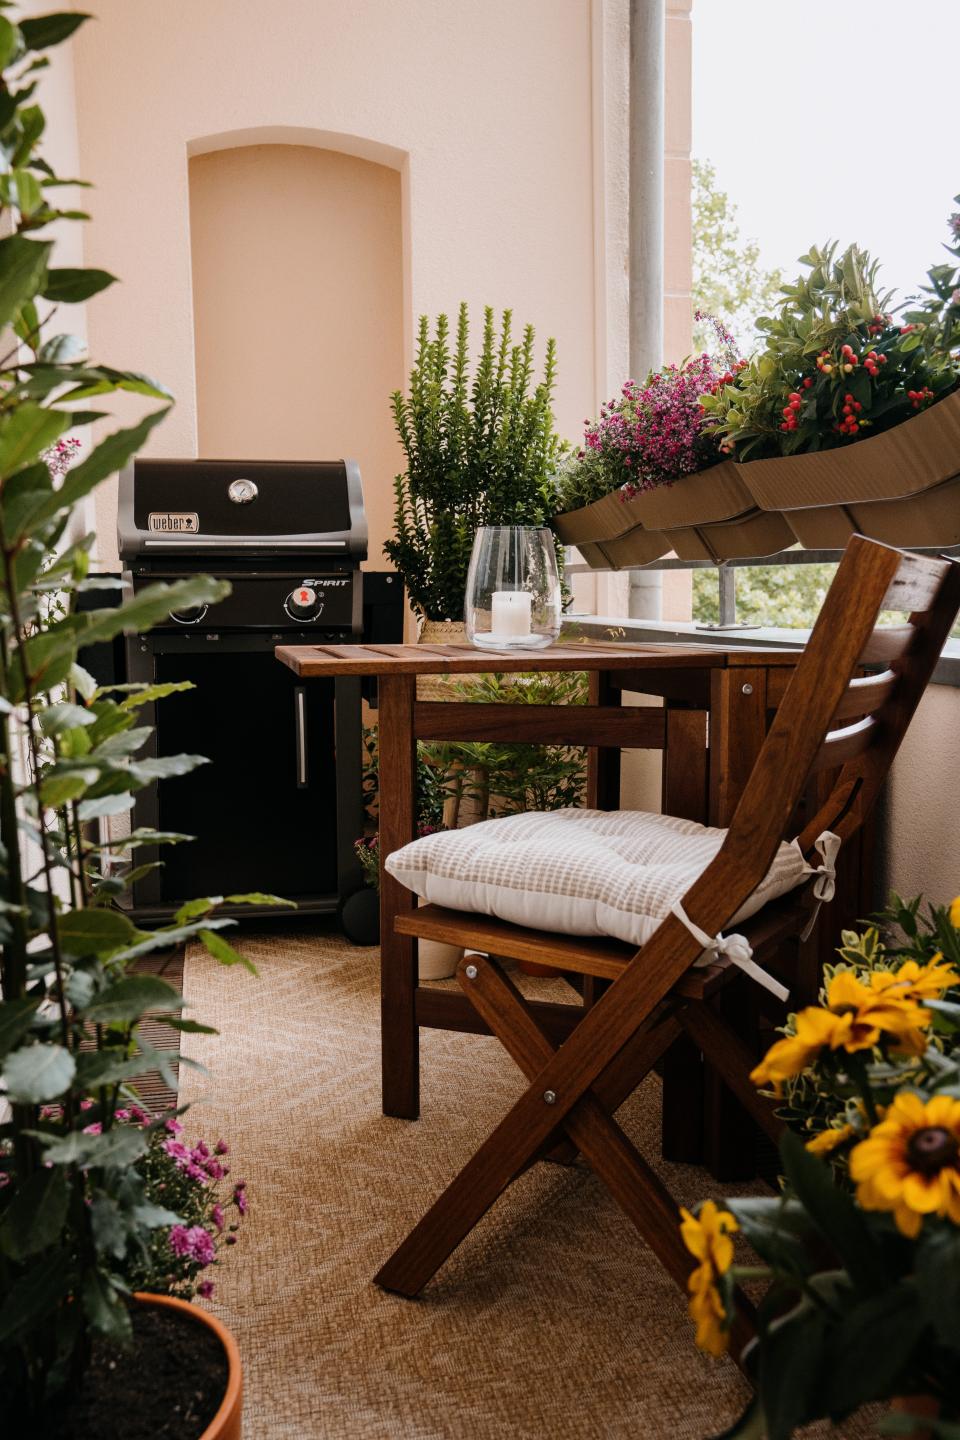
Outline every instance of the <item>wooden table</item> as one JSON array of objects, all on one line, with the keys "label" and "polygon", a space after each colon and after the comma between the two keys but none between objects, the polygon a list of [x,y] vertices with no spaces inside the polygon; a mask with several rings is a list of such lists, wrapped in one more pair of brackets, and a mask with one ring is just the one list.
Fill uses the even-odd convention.
[{"label": "wooden table", "polygon": [[[560,643],[542,651],[481,651],[468,646],[338,645],[278,647],[276,656],[300,677],[376,676],[379,692],[380,854],[385,857],[416,836],[416,741],[509,740],[590,746],[588,802],[599,809],[620,806],[620,750],[627,748],[658,749],[663,755],[662,807],[665,813],[721,826],[728,824],[775,710],[786,688],[798,653],[719,645]],[[414,939],[394,932],[396,916],[413,908],[415,896],[382,870],[381,897],[383,1107],[385,1114],[413,1119],[419,1115],[419,1027],[475,1031],[482,1028],[473,1008],[459,993],[418,985]],[[704,1106],[692,1103],[690,1079],[695,1058],[678,1046],[665,1073],[665,1153],[673,1159],[705,1159],[722,1179],[745,1167],[736,1154],[737,1116],[730,1095],[703,1077]],[[560,707],[417,700],[417,676],[560,670],[589,673],[590,704]],[[579,1006],[540,1004],[539,1017],[554,1035],[563,1037],[574,1025]],[[622,691],[661,697],[662,707],[621,705]],[[595,998],[587,985],[582,1003]]]}]

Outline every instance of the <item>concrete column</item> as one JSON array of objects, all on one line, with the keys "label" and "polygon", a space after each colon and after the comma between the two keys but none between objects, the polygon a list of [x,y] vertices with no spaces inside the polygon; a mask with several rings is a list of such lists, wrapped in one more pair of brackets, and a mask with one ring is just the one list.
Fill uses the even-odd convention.
[{"label": "concrete column", "polygon": [[[629,356],[631,377],[641,381],[649,370],[663,363],[664,221],[665,29],[665,0],[630,0],[630,151],[629,260],[630,294]],[[635,618],[660,619],[662,587],[660,573],[635,571],[631,573],[629,615]]]}]

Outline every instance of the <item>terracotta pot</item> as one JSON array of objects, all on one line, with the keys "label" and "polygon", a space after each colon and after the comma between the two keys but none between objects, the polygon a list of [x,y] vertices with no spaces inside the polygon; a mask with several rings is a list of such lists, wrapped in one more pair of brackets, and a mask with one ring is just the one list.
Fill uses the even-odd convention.
[{"label": "terracotta pot", "polygon": [[234,1337],[216,1316],[191,1303],[170,1296],[138,1292],[133,1296],[138,1303],[166,1308],[180,1313],[185,1323],[201,1325],[214,1333],[225,1351],[228,1365],[227,1387],[221,1403],[213,1419],[203,1432],[199,1440],[242,1440],[242,1371],[239,1350]]},{"label": "terracotta pot", "polygon": [[687,560],[706,560],[719,561],[771,555],[794,544],[795,538],[790,524],[780,515],[754,509],[746,514],[728,522],[667,530],[665,534],[679,558]]},{"label": "terracotta pot", "polygon": [[[908,1415],[934,1419],[940,1416],[940,1403],[930,1395],[897,1396],[890,1402],[889,1409],[890,1413]],[[921,1423],[908,1433],[906,1440],[931,1440],[931,1431]]]},{"label": "terracotta pot", "polygon": [[889,430],[846,447],[794,456],[750,461],[735,467],[758,506],[767,511],[791,510],[813,506],[847,505],[914,497],[960,474],[960,389],[931,407]]}]

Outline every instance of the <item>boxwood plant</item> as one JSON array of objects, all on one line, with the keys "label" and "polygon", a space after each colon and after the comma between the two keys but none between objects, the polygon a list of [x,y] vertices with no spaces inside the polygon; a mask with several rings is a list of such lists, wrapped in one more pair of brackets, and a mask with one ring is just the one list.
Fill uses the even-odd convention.
[{"label": "boxwood plant", "polygon": [[[152,585],[116,609],[81,611],[75,602],[87,586],[92,537],[74,538],[79,504],[138,449],[169,408],[170,398],[156,382],[85,360],[81,341],[57,330],[59,304],[86,300],[113,283],[106,271],[56,268],[47,227],[52,220],[85,218],[57,207],[61,181],[42,156],[45,115],[33,97],[50,48],[67,39],[87,18],[75,12],[23,19],[0,0],[0,321],[10,340],[0,361],[0,1094],[0,1387],[6,1433],[49,1433],[44,1418],[81,1375],[95,1336],[122,1340],[130,1329],[125,1275],[131,1258],[148,1252],[153,1233],[181,1218],[147,1200],[139,1160],[149,1147],[152,1128],[115,1122],[135,1073],[154,1068],[170,1077],[170,1055],[151,1046],[139,1027],[146,1011],[161,1012],[167,1025],[183,1031],[203,1028],[184,1016],[181,995],[161,978],[132,969],[138,958],[196,936],[226,965],[243,959],[225,938],[216,896],[187,903],[172,923],[150,933],[137,928],[117,903],[134,874],[137,849],[189,838],[137,829],[122,840],[98,839],[97,821],[131,810],[135,791],[161,778],[185,775],[204,760],[193,755],[137,759],[150,731],[140,721],[143,708],[182,685],[99,687],[78,663],[78,648],[148,628],[174,608],[218,601],[228,587],[202,575],[171,586]],[[137,424],[110,432],[64,475],[65,435],[103,417],[101,397],[122,389],[155,403]]]}]

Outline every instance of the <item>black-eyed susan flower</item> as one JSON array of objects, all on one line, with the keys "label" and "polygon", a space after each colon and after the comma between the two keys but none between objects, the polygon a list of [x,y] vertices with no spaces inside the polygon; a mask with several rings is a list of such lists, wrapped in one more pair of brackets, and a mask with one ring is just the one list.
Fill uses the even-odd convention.
[{"label": "black-eyed susan flower", "polygon": [[925,1028],[932,1018],[906,990],[895,985],[876,987],[862,983],[852,971],[838,971],[829,982],[826,1006],[807,1007],[796,1016],[795,1033],[775,1043],[750,1076],[755,1084],[778,1084],[803,1072],[824,1050],[854,1052],[872,1049],[883,1042],[920,1054],[925,1045]]},{"label": "black-eyed susan flower", "polygon": [[921,965],[915,960],[904,961],[895,972],[881,970],[870,972],[869,979],[870,987],[879,993],[889,989],[918,1001],[939,998],[945,991],[960,984],[960,975],[951,964],[944,962],[942,955],[938,951],[927,964]]},{"label": "black-eyed susan flower", "polygon": [[839,1127],[835,1126],[826,1129],[806,1142],[806,1149],[815,1154],[830,1154],[853,1138],[857,1132],[851,1124],[845,1123]]},{"label": "black-eyed susan flower", "polygon": [[949,908],[949,919],[952,926],[956,929],[960,929],[960,894],[953,899]]},{"label": "black-eyed susan flower", "polygon": [[699,1348],[714,1356],[721,1356],[729,1345],[729,1328],[724,1303],[718,1287],[719,1278],[728,1271],[734,1259],[733,1235],[739,1227],[735,1217],[728,1211],[721,1209],[709,1199],[701,1207],[697,1217],[681,1207],[681,1234],[686,1247],[699,1263],[688,1279],[688,1289],[691,1296],[688,1307],[690,1315],[696,1326],[696,1342]]},{"label": "black-eyed susan flower", "polygon": [[857,1200],[864,1210],[891,1212],[901,1233],[912,1238],[919,1233],[925,1216],[935,1214],[960,1225],[960,1101],[941,1094],[926,1101],[914,1092],[904,1091],[897,1094],[881,1122],[850,1153],[850,1174],[857,1187]]}]

